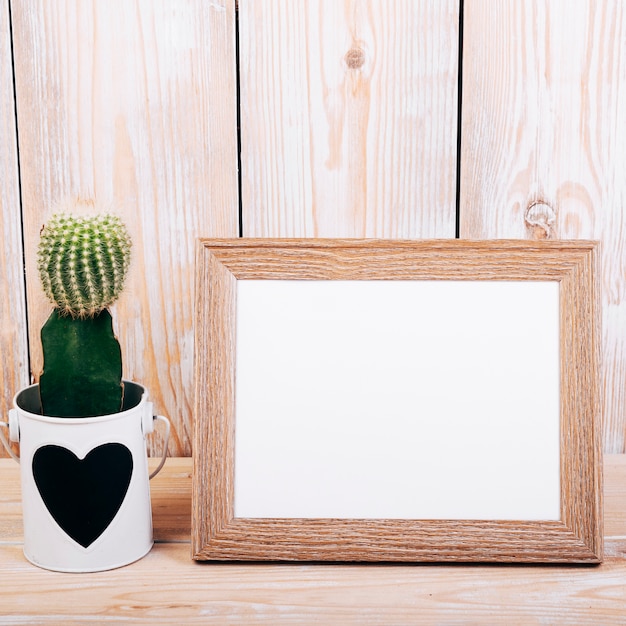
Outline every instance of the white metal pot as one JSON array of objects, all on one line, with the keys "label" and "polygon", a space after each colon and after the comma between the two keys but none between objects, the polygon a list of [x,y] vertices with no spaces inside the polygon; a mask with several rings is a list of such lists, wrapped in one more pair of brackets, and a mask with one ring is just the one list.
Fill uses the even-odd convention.
[{"label": "white metal pot", "polygon": [[[164,416],[153,416],[153,408],[145,387],[125,380],[123,411],[113,414],[87,418],[60,418],[41,415],[41,408],[38,385],[33,385],[17,393],[7,423],[10,441],[19,443],[19,458],[14,454],[0,428],[0,436],[12,457],[20,462],[24,535],[24,554],[31,563],[46,569],[68,572],[90,572],[111,569],[129,564],[146,555],[153,545],[152,522],[149,481],[164,465],[170,426],[169,421]],[[159,466],[149,476],[145,436],[152,432],[157,419],[166,424],[164,452]]]}]

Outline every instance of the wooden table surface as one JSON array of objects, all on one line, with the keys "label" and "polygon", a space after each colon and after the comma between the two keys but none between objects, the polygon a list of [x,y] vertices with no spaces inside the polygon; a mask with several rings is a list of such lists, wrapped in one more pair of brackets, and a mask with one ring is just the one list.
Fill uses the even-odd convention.
[{"label": "wooden table surface", "polygon": [[519,624],[626,625],[626,455],[610,455],[605,458],[605,562],[599,566],[394,565],[362,564],[334,565],[282,564],[196,563],[190,559],[191,458],[169,458],[162,472],[151,483],[156,544],[150,554],[138,562],[117,570],[90,574],[66,574],[46,571],[28,564],[22,553],[22,529],[18,464],[9,459],[0,459],[0,624],[136,623],[151,624],[414,624]]}]

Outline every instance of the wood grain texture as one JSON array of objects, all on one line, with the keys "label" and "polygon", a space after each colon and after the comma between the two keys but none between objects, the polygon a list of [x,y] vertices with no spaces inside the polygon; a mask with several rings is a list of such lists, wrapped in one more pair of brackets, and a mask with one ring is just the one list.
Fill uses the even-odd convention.
[{"label": "wood grain texture", "polygon": [[77,2],[66,0],[42,4],[34,0],[15,2],[13,12],[17,102],[20,135],[27,284],[33,371],[37,376],[42,367],[38,331],[50,309],[41,292],[34,262],[39,230],[59,202],[74,198],[95,201],[119,214],[127,224],[134,240],[133,257],[127,288],[113,311],[125,361],[124,376],[146,385],[157,410],[172,420],[171,454],[191,454],[193,378],[193,324],[195,241],[197,236],[236,236],[238,229],[234,0],[124,0]]},{"label": "wood grain texture", "polygon": [[602,452],[601,409],[598,374],[600,365],[599,336],[600,310],[598,284],[598,250],[595,246],[578,265],[564,275],[560,282],[561,428],[561,485],[562,489],[561,514],[563,523],[596,552],[602,554],[602,529],[603,493],[601,469]]},{"label": "wood grain texture", "polygon": [[[234,506],[234,482],[231,470],[234,462],[234,425],[230,418],[234,414],[235,372],[235,327],[229,322],[236,313],[236,278],[217,258],[205,263],[204,249],[199,246],[197,292],[201,301],[197,307],[196,330],[196,363],[211,363],[207,376],[198,376],[198,369],[196,365],[195,415],[196,419],[193,442],[194,454],[194,473],[200,486],[194,494],[192,505],[192,519],[197,521],[196,532],[201,536],[210,536],[219,528],[222,520],[228,518]],[[220,497],[208,510],[204,495],[213,492],[214,485],[220,485]],[[198,423],[198,405],[207,408],[207,422]],[[210,359],[211,354],[221,354],[223,359]]]},{"label": "wood grain texture", "polygon": [[626,215],[623,208],[626,185],[626,5],[618,0],[597,3],[591,0],[503,2],[476,0],[465,3],[464,26],[460,228],[462,238],[588,238],[601,240],[602,351],[603,355],[602,398],[604,409],[604,444],[606,452],[626,451],[626,237]]},{"label": "wood grain texture", "polygon": [[[11,44],[8,0],[0,0],[0,240],[2,247],[0,263],[0,382],[2,389],[0,396],[0,421],[5,421],[15,393],[29,382],[25,295],[21,225],[17,143],[13,86],[13,71],[11,59]],[[0,456],[6,456],[4,448],[0,446]]]},{"label": "wood grain texture", "polygon": [[[199,283],[196,423],[192,541],[193,558],[220,560],[459,561],[596,562],[602,558],[602,486],[597,373],[598,367],[598,292],[596,286],[596,245],[592,242],[529,242],[525,241],[475,242],[447,240],[389,242],[382,240],[243,240],[203,240],[199,247]],[[415,280],[551,280],[560,281],[561,453],[561,519],[557,522],[421,520],[289,519],[247,519],[234,517],[234,467],[236,281],[254,278],[274,279]]]},{"label": "wood grain texture", "polygon": [[606,455],[604,463],[605,487],[605,532],[606,560],[599,566],[502,566],[382,565],[193,563],[190,558],[189,532],[192,485],[192,459],[168,459],[163,470],[151,483],[156,545],[148,556],[130,566],[108,572],[81,575],[46,572],[30,565],[22,554],[18,467],[11,459],[0,459],[0,607],[4,623],[55,624],[85,624],[118,621],[137,624],[351,624],[360,625],[407,624],[552,624],[572,626],[623,625],[626,603],[626,455]]},{"label": "wood grain texture", "polygon": [[459,4],[458,0],[431,2],[424,0],[324,0],[309,2],[240,0],[241,150],[243,235],[255,237],[454,237]]}]

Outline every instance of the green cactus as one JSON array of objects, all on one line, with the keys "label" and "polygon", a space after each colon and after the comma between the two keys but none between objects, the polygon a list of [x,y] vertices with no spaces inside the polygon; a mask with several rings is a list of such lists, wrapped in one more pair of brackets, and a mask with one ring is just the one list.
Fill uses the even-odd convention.
[{"label": "green cactus", "polygon": [[130,259],[131,242],[125,226],[118,217],[104,214],[91,217],[74,217],[70,215],[58,214],[52,217],[42,230],[38,254],[38,268],[45,293],[60,311],[75,318],[91,317],[113,303],[122,290]]},{"label": "green cactus", "polygon": [[75,217],[64,213],[53,216],[42,230],[38,254],[38,267],[44,291],[56,307],[40,332],[44,356],[44,368],[39,382],[42,410],[45,415],[61,417],[88,417],[113,413],[121,409],[123,393],[121,349],[113,333],[112,320],[108,308],[121,294],[130,260],[131,240],[124,225],[119,218],[107,214],[90,217]]}]

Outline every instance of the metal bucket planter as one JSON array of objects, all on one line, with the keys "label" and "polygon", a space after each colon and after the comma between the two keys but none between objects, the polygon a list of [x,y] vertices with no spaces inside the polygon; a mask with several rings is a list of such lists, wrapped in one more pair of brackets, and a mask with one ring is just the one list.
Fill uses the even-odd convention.
[{"label": "metal bucket planter", "polygon": [[[59,418],[41,415],[38,384],[25,388],[15,396],[8,423],[10,441],[19,443],[19,459],[10,448],[1,430],[0,435],[11,456],[20,462],[24,532],[24,555],[35,565],[52,570],[70,572],[90,572],[111,569],[126,565],[146,555],[153,545],[152,522],[149,481],[164,465],[170,426],[169,421],[164,416],[154,416],[145,387],[125,380],[124,402],[120,413],[88,418]],[[152,432],[158,419],[167,425],[163,457],[158,467],[149,476],[145,436]]]}]

